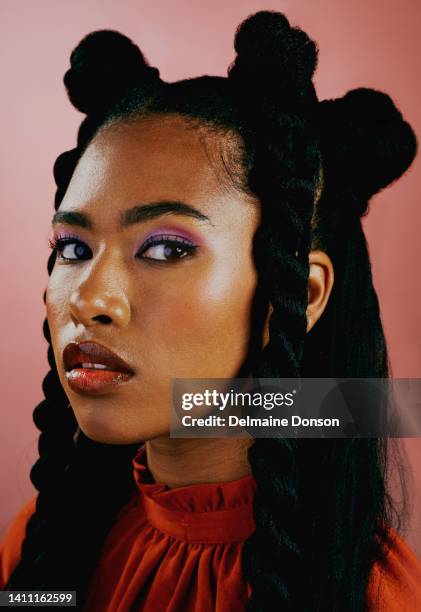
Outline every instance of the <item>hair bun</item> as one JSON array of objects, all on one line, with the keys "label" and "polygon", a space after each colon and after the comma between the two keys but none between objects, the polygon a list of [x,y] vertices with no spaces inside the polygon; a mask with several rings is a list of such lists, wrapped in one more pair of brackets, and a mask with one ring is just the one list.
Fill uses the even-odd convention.
[{"label": "hair bun", "polygon": [[367,208],[367,200],[374,194],[401,176],[411,164],[417,152],[417,140],[411,126],[406,122],[390,97],[384,93],[373,89],[359,88],[350,91],[341,98],[320,102],[320,115],[321,144],[327,189],[332,183],[341,193],[348,188],[364,207],[357,214],[364,214]]},{"label": "hair bun", "polygon": [[159,80],[159,73],[158,69],[150,67],[138,47],[127,37],[116,31],[108,30],[100,30],[88,34],[77,46],[73,51],[70,59],[71,67],[64,76],[64,81],[70,101],[77,109],[86,114],[101,112],[107,108],[127,91],[130,87],[144,83]]},{"label": "hair bun", "polygon": [[[260,11],[250,16],[237,27],[234,44],[237,55],[234,63],[229,70],[229,77],[238,84],[242,82],[247,85],[249,89],[256,89],[256,95],[268,93],[288,105],[288,99],[296,106],[298,101],[315,102],[315,95],[311,80],[317,65],[318,50],[315,42],[309,38],[307,34],[298,27],[291,27],[289,21],[283,14],[273,11]],[[311,90],[311,98],[307,97]]]}]

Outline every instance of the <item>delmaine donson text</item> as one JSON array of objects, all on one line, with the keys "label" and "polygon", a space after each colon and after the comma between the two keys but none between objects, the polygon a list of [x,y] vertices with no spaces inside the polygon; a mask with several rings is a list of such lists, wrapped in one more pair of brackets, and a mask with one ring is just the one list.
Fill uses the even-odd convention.
[{"label": "delmaine donson text", "polygon": [[194,417],[190,415],[184,415],[182,418],[182,425],[186,427],[247,427],[340,427],[340,420],[337,418],[303,418],[298,415],[291,415],[290,419],[285,417],[279,418],[270,416],[266,417],[249,417],[251,416],[239,417],[233,414],[226,417],[211,415],[204,417]]}]

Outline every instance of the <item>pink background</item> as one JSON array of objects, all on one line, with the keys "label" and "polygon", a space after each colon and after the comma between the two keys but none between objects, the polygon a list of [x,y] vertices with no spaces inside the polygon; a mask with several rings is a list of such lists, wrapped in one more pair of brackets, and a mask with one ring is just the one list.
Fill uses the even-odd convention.
[{"label": "pink background", "polygon": [[[61,0],[2,0],[0,4],[1,146],[1,173],[2,253],[0,263],[4,289],[0,303],[2,325],[1,378],[2,394],[0,452],[1,471],[0,492],[0,534],[16,511],[31,495],[33,491],[28,474],[37,453],[37,433],[31,416],[34,405],[42,399],[41,380],[47,370],[46,349],[41,328],[44,315],[42,295],[46,281],[47,244],[54,192],[52,165],[57,154],[74,146],[76,129],[81,118],[67,100],[62,83],[71,50],[84,35],[95,29],[110,28],[124,32],[140,45],[151,63],[159,67],[163,78],[170,80],[201,74],[225,74],[227,65],[233,58],[232,44],[235,27],[246,15],[261,9],[283,10],[292,23],[299,25],[318,41],[320,52],[316,83],[320,98],[335,97],[354,87],[367,86],[381,89],[391,94],[421,138],[421,123],[419,74],[421,6],[418,0],[352,0],[285,0],[281,1],[233,0],[176,0],[121,0]],[[376,198],[365,224],[392,362],[394,377],[421,377],[421,288],[419,281],[421,211],[419,205],[421,165],[419,156],[408,175]],[[421,439],[409,439],[404,442],[414,477],[411,527],[406,539],[421,554],[421,512]]]}]

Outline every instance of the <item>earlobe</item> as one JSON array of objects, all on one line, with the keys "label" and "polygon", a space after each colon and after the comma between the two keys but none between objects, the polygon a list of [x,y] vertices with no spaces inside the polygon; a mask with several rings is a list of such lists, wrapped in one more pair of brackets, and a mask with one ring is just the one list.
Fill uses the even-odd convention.
[{"label": "earlobe", "polygon": [[306,312],[307,316],[307,332],[309,332],[321,316],[328,302],[334,282],[334,271],[332,262],[328,255],[324,252],[319,250],[310,251],[309,259],[310,267],[308,282],[308,304]]}]

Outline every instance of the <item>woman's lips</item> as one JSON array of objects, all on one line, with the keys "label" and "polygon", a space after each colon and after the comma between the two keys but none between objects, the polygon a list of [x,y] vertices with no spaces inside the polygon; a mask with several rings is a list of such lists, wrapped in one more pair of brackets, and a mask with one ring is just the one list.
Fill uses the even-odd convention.
[{"label": "woman's lips", "polygon": [[63,362],[66,373],[66,378],[71,389],[79,393],[98,394],[102,394],[129,380],[134,374],[134,370],[121,358],[110,350],[95,342],[88,341],[86,342],[72,342],[67,345],[63,352]]}]

